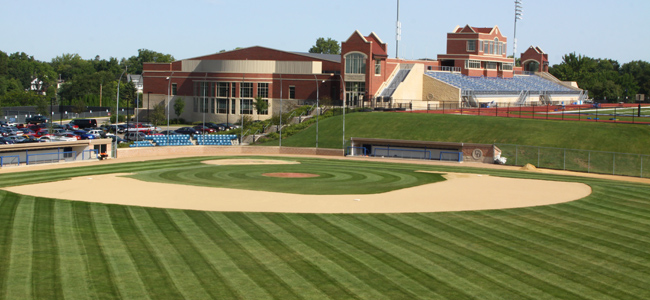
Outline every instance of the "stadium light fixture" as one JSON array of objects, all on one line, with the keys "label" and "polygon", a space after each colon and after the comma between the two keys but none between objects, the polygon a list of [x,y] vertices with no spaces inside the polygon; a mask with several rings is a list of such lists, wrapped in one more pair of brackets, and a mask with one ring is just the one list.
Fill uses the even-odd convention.
[{"label": "stadium light fixture", "polygon": [[517,20],[521,20],[523,16],[523,0],[516,0],[514,1],[515,5],[515,16],[514,25],[513,46],[513,57],[514,63],[516,63],[517,47],[516,29],[517,27]]}]

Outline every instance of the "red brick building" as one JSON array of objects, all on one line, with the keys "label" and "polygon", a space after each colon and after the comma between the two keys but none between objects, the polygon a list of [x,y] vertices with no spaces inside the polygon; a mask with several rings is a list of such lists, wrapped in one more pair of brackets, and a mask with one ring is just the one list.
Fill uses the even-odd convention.
[{"label": "red brick building", "polygon": [[472,27],[468,25],[464,27],[457,26],[452,32],[447,34],[447,53],[438,55],[438,60],[441,67],[454,68],[458,70],[463,74],[469,76],[499,77],[508,78],[513,77],[514,62],[512,58],[507,58],[507,38],[503,36],[497,25],[490,28]]},{"label": "red brick building", "polygon": [[548,72],[549,63],[548,59],[548,55],[539,47],[530,46],[525,52],[521,54],[521,66],[524,71],[537,72]]},{"label": "red brick building", "polygon": [[[514,67],[513,59],[506,56],[507,40],[498,27],[467,27],[458,26],[447,35],[447,53],[438,55],[437,60],[408,60],[388,57],[386,44],[373,32],[366,36],[356,31],[346,40],[341,43],[341,55],[333,55],[284,51],[257,46],[181,60],[170,63],[145,63],[143,68],[144,96],[144,108],[152,109],[158,102],[173,107],[174,101],[185,101],[185,109],[181,117],[190,121],[236,122],[242,116],[249,116],[253,119],[266,119],[295,105],[314,104],[318,101],[327,99],[333,105],[342,105],[344,98],[347,106],[356,107],[408,108],[421,109],[435,103],[455,103],[462,105],[461,98],[465,91],[460,86],[434,78],[428,72],[444,72],[476,78],[481,77],[509,79],[522,68]],[[537,62],[542,73],[548,71],[548,56],[537,47],[528,50],[522,56],[522,61],[529,69]],[[255,111],[254,102],[256,96],[269,103],[269,109],[261,112]],[[516,96],[506,96],[488,101],[516,101]],[[172,110],[171,117],[176,118]]]}]

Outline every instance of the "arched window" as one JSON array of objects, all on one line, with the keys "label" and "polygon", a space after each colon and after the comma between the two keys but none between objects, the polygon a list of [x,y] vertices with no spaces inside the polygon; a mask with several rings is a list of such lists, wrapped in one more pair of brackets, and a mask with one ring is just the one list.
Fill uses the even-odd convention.
[{"label": "arched window", "polygon": [[346,55],[345,56],[345,73],[350,74],[366,74],[366,56],[360,53],[351,53]]},{"label": "arched window", "polygon": [[498,48],[500,48],[499,42],[498,38],[495,38],[494,41],[494,47],[492,49],[492,54],[497,54],[499,50]]}]

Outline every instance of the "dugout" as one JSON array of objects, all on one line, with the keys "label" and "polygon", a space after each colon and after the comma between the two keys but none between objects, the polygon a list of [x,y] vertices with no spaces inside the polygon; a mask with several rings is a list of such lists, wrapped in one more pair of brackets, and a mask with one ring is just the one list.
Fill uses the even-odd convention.
[{"label": "dugout", "polygon": [[355,156],[384,157],[450,161],[463,162],[471,162],[494,163],[494,159],[500,157],[501,151],[499,148],[492,144],[461,143],[447,142],[423,141],[384,139],[362,138],[353,138],[351,140],[351,146],[346,150],[346,155]]},{"label": "dugout", "polygon": [[84,160],[97,159],[100,153],[109,153],[111,146],[112,139],[98,139],[94,140],[87,140],[31,143],[22,143],[6,145],[0,145],[0,167],[27,165],[46,163],[54,163]]}]

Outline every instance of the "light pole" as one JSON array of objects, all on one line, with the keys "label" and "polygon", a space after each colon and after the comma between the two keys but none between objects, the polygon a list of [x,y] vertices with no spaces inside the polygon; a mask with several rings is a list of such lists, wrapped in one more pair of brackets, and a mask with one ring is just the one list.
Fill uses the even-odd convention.
[{"label": "light pole", "polygon": [[341,82],[343,93],[343,121],[342,125],[343,139],[342,137],[343,144],[342,146],[345,154],[345,120],[346,100],[346,90],[345,83],[341,74],[339,74]]},{"label": "light pole", "polygon": [[170,125],[170,102],[171,84],[171,80],[174,73],[174,71],[173,70],[170,76],[166,78],[168,80],[167,107],[167,145],[169,145],[169,139],[170,129],[169,131]]},{"label": "light pole", "polygon": [[[119,122],[119,89],[121,81],[122,76],[127,72],[128,68],[128,67],[125,63],[125,71],[123,71],[118,80],[116,108],[116,113],[115,117],[116,119],[115,123],[116,127],[116,134],[117,132],[117,125]],[[117,137],[114,141],[114,144],[113,149],[114,153],[113,158],[117,158]]]},{"label": "light pole", "polygon": [[283,99],[283,95],[282,90],[283,92],[282,79],[282,75],[280,73],[280,106],[279,125],[280,126],[279,133],[279,147],[283,146],[282,145],[282,110],[283,102],[282,104]]},{"label": "light pole", "polygon": [[517,20],[521,20],[523,15],[523,0],[516,0],[514,1],[515,5],[515,16],[514,25],[513,46],[513,54],[514,66],[516,66],[516,55],[517,43],[516,34]]},{"label": "light pole", "polygon": [[[316,81],[317,93],[317,100],[316,111],[317,115],[316,134],[316,148],[318,148],[319,134],[319,117],[320,113],[319,98],[319,86],[320,84],[315,74],[314,76]],[[324,83],[325,81],[323,80],[322,82]]]},{"label": "light pole", "polygon": [[205,113],[207,109],[206,106],[206,97],[207,71],[205,74],[203,88],[203,123],[202,132],[203,138],[205,135]]}]

